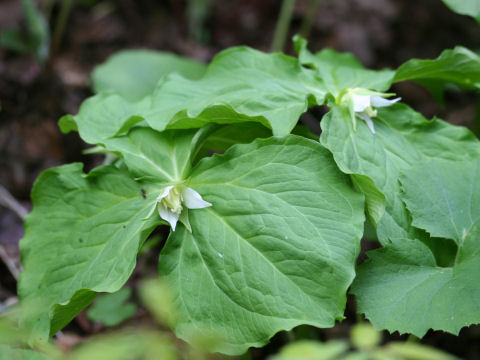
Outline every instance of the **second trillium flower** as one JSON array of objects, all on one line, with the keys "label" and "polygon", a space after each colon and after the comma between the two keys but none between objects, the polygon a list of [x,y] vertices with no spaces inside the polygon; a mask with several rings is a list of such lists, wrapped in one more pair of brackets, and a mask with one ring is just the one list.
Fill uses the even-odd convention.
[{"label": "second trillium flower", "polygon": [[374,108],[382,107],[386,107],[392,105],[402,99],[401,98],[397,98],[390,100],[380,96],[374,95],[362,95],[352,94],[352,97],[354,114],[366,122],[367,125],[373,134],[375,134],[374,124],[371,118],[377,116],[377,112]]},{"label": "second trillium flower", "polygon": [[157,199],[158,205],[158,210],[160,217],[169,223],[173,231],[175,231],[176,225],[181,216],[184,207],[190,209],[198,209],[212,206],[212,204],[202,199],[201,195],[191,188],[181,185],[174,186],[173,184],[169,186],[165,187],[160,195]]},{"label": "second trillium flower", "polygon": [[402,99],[401,98],[397,98],[390,100],[386,98],[395,94],[377,92],[362,88],[350,88],[343,91],[337,99],[336,102],[348,107],[353,125],[354,130],[356,130],[356,116],[363,120],[364,120],[372,133],[375,134],[375,130],[372,118],[377,117],[377,110],[374,108],[386,107],[392,105]]}]

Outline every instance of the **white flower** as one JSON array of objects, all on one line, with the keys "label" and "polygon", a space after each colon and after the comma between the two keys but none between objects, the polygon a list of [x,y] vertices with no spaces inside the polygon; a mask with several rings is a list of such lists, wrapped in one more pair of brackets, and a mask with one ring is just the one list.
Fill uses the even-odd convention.
[{"label": "white flower", "polygon": [[391,105],[397,102],[402,99],[400,97],[390,100],[384,98],[384,97],[376,95],[360,95],[353,93],[351,96],[353,104],[353,110],[355,115],[364,120],[369,128],[374,135],[375,133],[374,125],[371,117],[377,116],[377,111],[372,108],[377,107],[386,107]]},{"label": "white flower", "polygon": [[190,209],[198,209],[212,206],[212,204],[203,200],[200,194],[191,188],[181,185],[175,186],[171,185],[164,188],[161,194],[157,199],[158,205],[158,211],[161,218],[165,220],[170,224],[173,231],[175,231],[176,225],[182,212],[184,206]]},{"label": "white flower", "polygon": [[373,91],[363,88],[347,88],[342,91],[335,100],[336,104],[344,106],[348,108],[352,122],[354,131],[356,131],[356,118],[357,116],[365,121],[371,132],[375,134],[374,124],[373,123],[372,118],[377,116],[377,112],[374,108],[389,106],[401,100],[400,97],[391,100],[385,99],[395,94],[389,93],[385,93]]}]

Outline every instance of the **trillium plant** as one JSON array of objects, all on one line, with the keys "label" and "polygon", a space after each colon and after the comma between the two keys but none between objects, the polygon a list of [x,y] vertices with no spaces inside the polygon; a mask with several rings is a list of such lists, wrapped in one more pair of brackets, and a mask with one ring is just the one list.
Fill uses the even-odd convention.
[{"label": "trillium plant", "polygon": [[[275,333],[304,324],[326,329],[343,320],[348,292],[354,296],[358,309],[376,328],[423,337],[430,329],[457,334],[463,327],[480,322],[480,145],[473,132],[437,118],[427,119],[402,101],[396,83],[410,80],[428,88],[440,102],[446,86],[455,91],[478,91],[480,87],[480,56],[463,47],[446,50],[435,60],[409,60],[397,69],[367,70],[353,55],[328,49],[311,53],[304,38],[294,38],[295,56],[261,52],[244,46],[221,51],[208,66],[170,54],[140,50],[119,52],[92,72],[95,95],[84,101],[76,115],[64,115],[58,123],[63,132],[74,131],[97,152],[107,153],[107,163],[85,173],[80,162],[48,169],[40,175],[32,190],[33,210],[27,217],[21,247],[24,271],[18,283],[22,307],[21,326],[31,331],[30,344],[45,343],[91,303],[97,294],[119,291],[134,271],[139,250],[157,226],[170,226],[169,235],[159,255],[159,276],[171,291],[177,311],[174,324],[176,335],[190,343],[199,335],[215,337],[210,350],[239,355],[251,347],[264,346]],[[302,115],[317,105],[329,110],[320,118],[321,134],[315,134],[302,125]],[[378,244],[361,264],[357,264],[366,223],[373,227]]]}]

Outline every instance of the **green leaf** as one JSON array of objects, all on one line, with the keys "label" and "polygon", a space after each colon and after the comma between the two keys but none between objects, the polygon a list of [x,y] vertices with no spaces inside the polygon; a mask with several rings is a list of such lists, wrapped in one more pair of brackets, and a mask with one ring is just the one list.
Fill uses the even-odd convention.
[{"label": "green leaf", "polygon": [[[460,248],[471,231],[474,224],[480,220],[480,162],[478,158],[472,161],[451,161],[439,160],[418,163],[413,169],[404,174],[400,178],[404,192],[403,199],[413,216],[412,225],[427,230],[433,237],[442,237],[454,240]],[[478,240],[480,249],[480,238]]]},{"label": "green leaf", "polygon": [[160,133],[147,127],[138,127],[134,128],[126,135],[104,140],[104,146],[109,150],[118,153],[124,160],[129,170],[135,177],[150,180],[155,182],[172,183],[184,180],[187,176],[191,169],[192,163],[199,148],[203,143],[210,132],[214,130],[214,126],[208,126],[201,129],[185,130],[168,130]]},{"label": "green leaf", "polygon": [[167,76],[161,80],[151,98],[147,96],[138,102],[130,101],[115,93],[101,93],[86,100],[82,105],[77,115],[61,118],[60,123],[61,130],[66,132],[77,129],[83,140],[91,144],[101,144],[104,140],[125,133],[134,125],[149,126],[162,132],[165,128],[179,129],[200,128],[206,124],[212,123],[227,124],[249,122],[257,122],[272,130],[275,135],[286,135],[294,128],[301,114],[306,111],[309,105],[320,104],[324,102],[324,92],[321,81],[315,79],[312,71],[302,68],[296,59],[280,54],[265,54],[249,48],[234,48],[218,54],[208,68],[206,75],[200,80],[190,80],[174,73]]},{"label": "green leaf", "polygon": [[125,360],[138,359],[161,360],[174,360],[178,359],[176,350],[169,338],[158,332],[142,330],[137,330],[134,332],[122,332],[98,337],[88,341],[75,348],[71,355],[68,359],[75,360]]},{"label": "green leaf", "polygon": [[[438,267],[430,249],[420,241],[404,239],[404,241],[390,244],[383,248],[367,253],[370,259],[358,268],[356,278],[351,291],[357,298],[358,311],[365,314],[375,327],[389,330],[390,332],[409,333],[422,337],[430,328],[458,334],[462,327],[480,322],[480,312],[477,305],[480,298],[480,289],[478,285],[477,276],[480,270],[480,256],[476,255],[449,268]],[[465,240],[478,245],[479,233],[477,229],[476,237]]]},{"label": "green leaf", "polygon": [[0,360],[49,360],[49,357],[41,353],[30,350],[22,349],[15,348],[8,345],[4,345],[0,344]]},{"label": "green leaf", "polygon": [[392,359],[421,360],[460,360],[456,357],[444,352],[437,349],[420,343],[408,342],[391,342],[386,345],[382,350],[377,352],[377,353],[391,356]]},{"label": "green leaf", "polygon": [[332,49],[325,49],[313,54],[307,49],[307,41],[297,35],[294,39],[294,45],[299,58],[299,62],[316,70],[318,75],[324,83],[328,90],[336,99],[344,89],[351,88],[365,88],[378,91],[386,91],[390,86],[395,72],[387,69],[378,71],[366,69],[355,57],[352,53],[339,53]]},{"label": "green leaf", "polygon": [[280,353],[272,357],[271,360],[336,360],[344,357],[341,355],[346,355],[349,347],[348,343],[340,340],[323,343],[316,341],[304,340],[292,343],[285,346],[281,349]]},{"label": "green leaf", "polygon": [[287,137],[258,140],[250,144],[231,146],[224,155],[204,159],[193,169],[188,185],[214,206],[190,212],[191,233],[182,224],[171,234],[161,254],[159,264],[160,274],[171,285],[179,312],[176,332],[179,337],[190,341],[197,332],[218,337],[224,344],[211,350],[232,354],[240,354],[251,346],[262,346],[276,332],[302,324],[309,324],[319,327],[332,327],[337,319],[342,319],[345,303],[345,293],[354,276],[354,266],[363,229],[363,197],[352,189],[347,177],[339,172],[329,153],[317,142],[293,135]]},{"label": "green leaf", "polygon": [[49,57],[50,37],[48,22],[39,10],[33,0],[21,0],[23,10],[28,31],[29,38],[28,41],[35,50],[35,54],[38,60],[43,63]]},{"label": "green leaf", "polygon": [[198,79],[205,73],[206,65],[196,61],[192,60],[170,53],[147,50],[125,50],[117,53],[113,55],[105,62],[95,68],[92,74],[93,86],[95,92],[113,92],[118,94],[130,101],[137,101],[152,93],[160,79],[164,76],[174,72],[179,74],[188,79]]},{"label": "green leaf", "polygon": [[95,169],[87,175],[82,173],[82,165],[77,163],[47,170],[40,175],[35,184],[32,193],[34,208],[25,220],[25,236],[20,242],[24,271],[19,280],[19,294],[24,312],[22,322],[23,328],[31,328],[35,333],[35,338],[31,341],[43,340],[63,327],[80,311],[92,301],[95,292],[114,292],[121,288],[133,270],[139,247],[153,227],[159,223],[159,217],[152,217],[149,221],[144,220],[156,202],[156,193],[149,194],[144,198],[139,184],[131,180],[128,173],[112,166],[106,166]]},{"label": "green leaf", "polygon": [[88,311],[87,315],[89,319],[102,323],[107,326],[115,326],[130,318],[135,314],[137,307],[134,303],[128,303],[127,301],[131,295],[131,289],[125,287],[114,293],[102,295],[96,301]]},{"label": "green leaf", "polygon": [[101,144],[104,140],[126,132],[133,126],[142,122],[143,118],[136,115],[147,105],[150,99],[146,98],[139,102],[130,102],[116,94],[99,94],[85,100],[80,107],[78,114],[73,116],[69,115],[63,116],[59,121],[60,128],[65,133],[78,129],[80,137],[86,142],[92,144]]},{"label": "green leaf", "polygon": [[302,113],[306,111],[309,105],[323,103],[325,92],[321,82],[315,79],[311,71],[300,66],[297,60],[282,54],[267,54],[245,47],[239,47],[226,50],[216,56],[210,65],[204,77],[196,82],[174,74],[165,77],[159,84],[152,97],[152,106],[141,114],[151,127],[161,131],[167,128],[198,128],[209,122],[225,124],[249,121],[258,122],[271,129],[275,135],[286,135],[293,129]]},{"label": "green leaf", "polygon": [[438,99],[439,94],[443,93],[444,88],[447,83],[453,83],[465,89],[472,90],[480,89],[480,57],[473,52],[463,47],[458,46],[453,49],[443,51],[438,58],[431,60],[412,59],[401,65],[397,70],[395,75],[394,82],[399,82],[407,80],[412,80],[424,85],[432,91]]},{"label": "green leaf", "polygon": [[460,14],[470,16],[476,19],[480,24],[480,3],[476,0],[443,0],[444,3],[453,11]]},{"label": "green leaf", "polygon": [[[378,109],[378,116],[374,119],[376,134],[371,133],[364,121],[358,119],[356,132],[353,128],[347,108],[334,106],[321,122],[322,132],[320,142],[331,151],[337,164],[342,172],[353,175],[357,188],[365,194],[367,199],[367,208],[373,222],[377,227],[377,233],[381,242],[385,244],[396,239],[426,237],[418,230],[410,226],[411,219],[400,197],[399,175],[422,158],[463,159],[474,158],[480,155],[480,144],[473,134],[465,128],[453,126],[438,119],[428,121],[420,114],[402,104],[396,104],[387,108]],[[373,182],[359,187],[358,175],[368,177]],[[385,209],[381,218],[382,210],[382,193],[385,198]]]},{"label": "green leaf", "polygon": [[412,225],[425,229],[433,236],[442,237],[453,240],[457,245],[457,251],[452,265],[448,267],[440,267],[435,260],[430,249],[416,240],[405,240],[394,245],[388,245],[383,249],[368,253],[370,260],[360,267],[352,291],[357,297],[360,312],[364,312],[374,325],[392,331],[406,332],[421,337],[430,329],[441,330],[457,334],[462,327],[480,322],[480,308],[476,305],[480,299],[480,288],[477,279],[480,268],[480,162],[477,158],[472,160],[456,161],[437,159],[425,159],[417,163],[400,177],[404,193],[402,197],[413,217]]}]

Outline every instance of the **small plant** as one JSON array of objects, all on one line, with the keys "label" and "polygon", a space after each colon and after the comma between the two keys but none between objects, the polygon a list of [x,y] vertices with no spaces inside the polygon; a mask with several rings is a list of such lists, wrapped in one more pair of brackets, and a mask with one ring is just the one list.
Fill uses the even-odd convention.
[{"label": "small plant", "polygon": [[[220,52],[206,68],[196,63],[192,72],[184,60],[178,69],[171,62],[168,75],[157,70],[152,76],[131,76],[123,70],[133,60],[139,69],[157,66],[142,53],[130,52],[125,63],[112,60],[96,70],[94,79],[103,79],[93,87],[101,91],[83,103],[77,115],[63,117],[59,123],[63,131],[77,130],[83,140],[114,156],[112,163],[84,173],[79,162],[49,169],[40,175],[31,193],[35,208],[25,221],[25,237],[20,243],[25,271],[18,282],[23,312],[21,325],[33,332],[31,344],[45,342],[92,302],[98,292],[117,292],[131,276],[139,249],[156,226],[171,224],[171,231],[159,259],[159,277],[169,285],[177,310],[174,329],[178,337],[192,342],[198,332],[218,339],[209,350],[234,355],[265,344],[276,333],[305,323],[324,329],[343,319],[348,289],[355,295],[359,310],[376,328],[422,336],[431,328],[457,334],[462,327],[480,322],[480,288],[477,278],[480,268],[480,142],[469,130],[436,119],[428,120],[387,91],[395,83],[407,80],[425,84],[438,95],[447,83],[476,92],[480,86],[480,56],[462,47],[444,51],[436,60],[410,60],[395,70],[374,71],[364,68],[353,56],[327,49],[311,54],[304,39],[295,37],[296,58],[279,53],[267,54],[243,46]],[[314,105],[327,105],[330,111],[321,119],[321,138],[297,124],[301,115]],[[381,248],[368,253],[369,260],[356,267],[366,217],[374,225]]]}]

